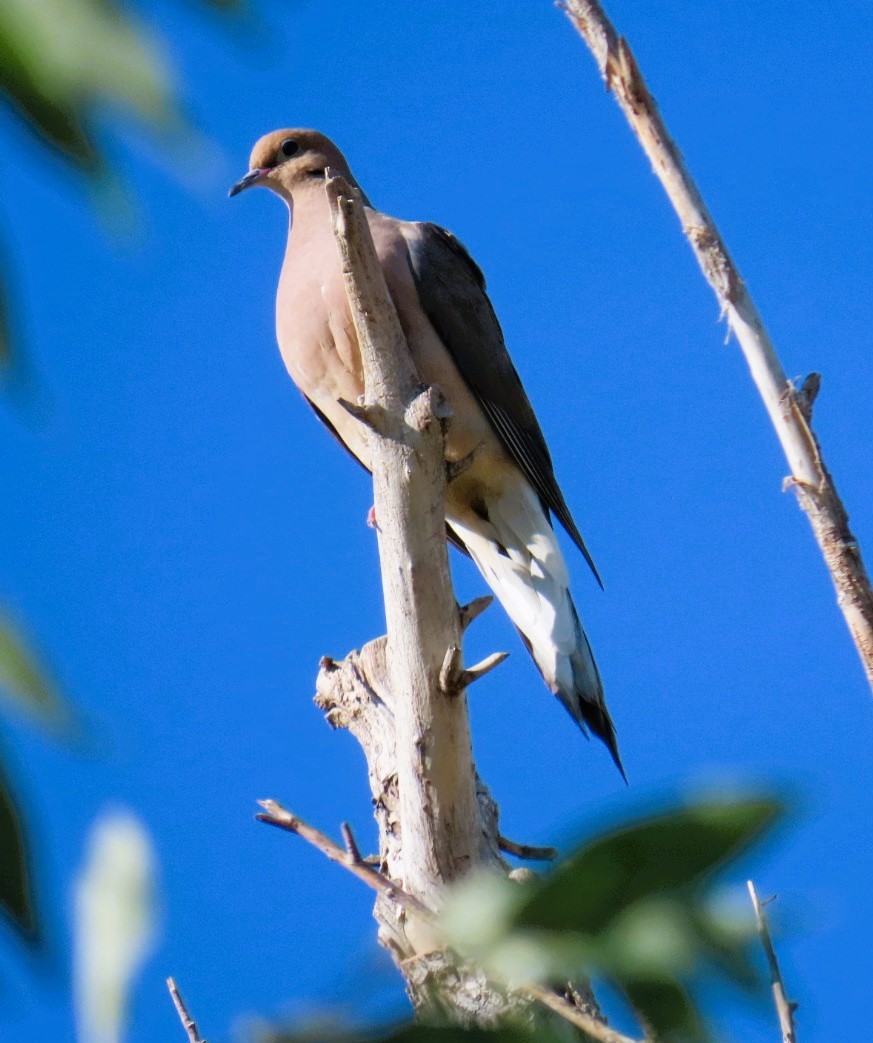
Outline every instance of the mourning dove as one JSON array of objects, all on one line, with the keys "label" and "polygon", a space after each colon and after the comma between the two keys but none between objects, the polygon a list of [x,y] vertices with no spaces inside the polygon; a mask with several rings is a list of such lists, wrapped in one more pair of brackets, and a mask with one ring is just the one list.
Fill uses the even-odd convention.
[{"label": "mourning dove", "polygon": [[[557,483],[544,437],[508,352],[480,270],[455,236],[434,224],[403,221],[376,211],[361,193],[376,250],[417,372],[424,383],[438,385],[453,407],[445,455],[453,462],[472,454],[472,463],[446,487],[446,520],[449,537],[472,558],[516,626],[551,692],[555,693],[583,731],[590,730],[605,743],[623,776],[612,720],[606,707],[599,672],[570,594],[567,568],[550,520],[553,513],[598,575]],[[290,212],[289,235],[277,292],[276,321],[278,343],[288,372],[316,413],[343,445],[369,470],[368,440],[365,428],[339,402],[355,402],[364,392],[361,359],[348,303],[324,185],[328,167],[358,187],[340,150],[320,132],[303,129],[286,129],[267,134],[254,145],[248,173],[230,190],[231,197],[252,186],[267,186],[284,200]]]}]

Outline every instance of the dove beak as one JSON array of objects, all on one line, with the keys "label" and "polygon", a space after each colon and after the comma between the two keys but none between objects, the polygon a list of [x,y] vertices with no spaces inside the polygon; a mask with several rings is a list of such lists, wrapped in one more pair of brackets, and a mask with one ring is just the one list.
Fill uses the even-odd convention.
[{"label": "dove beak", "polygon": [[232,198],[255,183],[268,173],[270,168],[253,168],[247,172],[244,176],[229,189],[228,196]]}]

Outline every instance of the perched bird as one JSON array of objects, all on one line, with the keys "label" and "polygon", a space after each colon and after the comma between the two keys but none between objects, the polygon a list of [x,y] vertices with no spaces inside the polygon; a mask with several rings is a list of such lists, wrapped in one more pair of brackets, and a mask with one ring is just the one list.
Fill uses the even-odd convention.
[{"label": "perched bird", "polygon": [[[480,270],[455,236],[434,224],[402,221],[374,210],[362,192],[367,219],[388,286],[417,371],[423,383],[439,385],[454,409],[447,437],[447,459],[457,461],[474,452],[471,463],[446,489],[446,519],[449,538],[472,558],[519,631],[545,681],[586,734],[588,728],[605,743],[623,776],[613,723],[606,708],[600,675],[570,594],[567,568],[550,520],[550,511],[561,523],[600,579],[557,483],[545,440],[507,349]],[[284,200],[290,212],[289,235],[277,293],[276,318],[277,337],[287,371],[322,421],[363,465],[369,469],[366,429],[339,404],[340,399],[354,402],[364,392],[360,354],[349,309],[324,184],[328,167],[356,185],[345,158],[331,140],[311,129],[284,129],[263,136],[253,148],[249,171],[230,191],[231,197],[252,186],[267,186]]]}]

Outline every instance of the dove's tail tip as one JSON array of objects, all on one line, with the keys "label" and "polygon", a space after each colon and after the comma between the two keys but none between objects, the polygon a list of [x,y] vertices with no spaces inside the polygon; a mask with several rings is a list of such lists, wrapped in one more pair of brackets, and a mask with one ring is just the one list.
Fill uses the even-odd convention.
[{"label": "dove's tail tip", "polygon": [[625,784],[630,785],[619,752],[615,728],[608,712],[603,704],[587,704],[580,699],[582,719],[591,732],[604,743]]}]

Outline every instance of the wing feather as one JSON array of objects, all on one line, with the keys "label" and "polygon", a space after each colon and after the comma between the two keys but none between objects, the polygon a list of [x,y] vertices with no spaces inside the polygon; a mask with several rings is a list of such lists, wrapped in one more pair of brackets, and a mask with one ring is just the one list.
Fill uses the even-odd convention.
[{"label": "wing feather", "polygon": [[507,350],[499,323],[486,292],[484,276],[459,240],[449,232],[432,223],[407,224],[405,234],[411,268],[423,309],[482,407],[493,429],[514,461],[539,495],[545,508],[553,513],[582,553],[601,587],[602,582],[557,482],[548,448],[532,407]]}]

